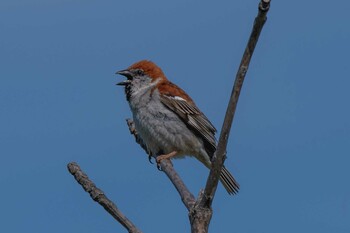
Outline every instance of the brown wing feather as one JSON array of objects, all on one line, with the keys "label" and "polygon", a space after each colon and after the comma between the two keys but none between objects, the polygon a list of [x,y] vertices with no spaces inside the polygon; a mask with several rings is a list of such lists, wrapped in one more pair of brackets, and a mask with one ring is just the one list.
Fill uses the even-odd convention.
[{"label": "brown wing feather", "polygon": [[171,87],[172,87],[177,91],[172,91],[173,89],[166,88],[168,89],[164,90],[162,88],[158,88],[161,93],[161,102],[167,107],[177,114],[185,123],[189,128],[194,130],[197,135],[202,138],[206,150],[211,159],[216,149],[216,143],[215,134],[216,130],[215,128],[204,114],[199,110],[190,97],[174,84],[171,83]]},{"label": "brown wing feather", "polygon": [[[171,82],[167,81],[159,86],[158,89],[161,94],[161,102],[167,107],[179,116],[187,126],[195,132],[203,140],[205,149],[211,160],[216,149],[215,128],[208,119],[197,107],[190,97],[181,89]],[[223,166],[220,177],[221,182],[229,194],[236,194],[239,189],[239,185],[230,172]]]}]

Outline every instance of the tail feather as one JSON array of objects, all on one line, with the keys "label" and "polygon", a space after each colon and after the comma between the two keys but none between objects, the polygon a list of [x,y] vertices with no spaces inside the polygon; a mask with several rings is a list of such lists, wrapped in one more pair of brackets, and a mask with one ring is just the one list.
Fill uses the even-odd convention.
[{"label": "tail feather", "polygon": [[220,176],[220,180],[223,185],[227,191],[230,195],[233,194],[237,194],[239,189],[239,185],[237,181],[234,178],[230,172],[224,167],[223,166]]}]

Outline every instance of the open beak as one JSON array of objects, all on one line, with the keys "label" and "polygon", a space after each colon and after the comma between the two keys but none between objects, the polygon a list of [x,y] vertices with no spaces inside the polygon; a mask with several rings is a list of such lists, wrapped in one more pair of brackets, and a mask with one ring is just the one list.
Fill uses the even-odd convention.
[{"label": "open beak", "polygon": [[132,74],[129,70],[125,69],[127,70],[122,70],[115,73],[126,77],[127,79],[123,81],[116,84],[117,85],[125,86],[126,85],[130,83],[132,78]]}]

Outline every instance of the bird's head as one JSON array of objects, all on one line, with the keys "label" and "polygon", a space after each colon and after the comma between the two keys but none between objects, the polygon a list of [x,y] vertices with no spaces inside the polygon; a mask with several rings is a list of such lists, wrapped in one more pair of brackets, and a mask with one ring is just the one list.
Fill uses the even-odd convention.
[{"label": "bird's head", "polygon": [[150,61],[146,60],[138,61],[126,69],[116,72],[118,74],[125,76],[127,80],[117,83],[117,85],[125,86],[125,91],[128,101],[132,95],[139,92],[139,91],[148,89],[148,87],[151,88],[167,80],[163,72],[160,67],[159,67],[154,63]]}]

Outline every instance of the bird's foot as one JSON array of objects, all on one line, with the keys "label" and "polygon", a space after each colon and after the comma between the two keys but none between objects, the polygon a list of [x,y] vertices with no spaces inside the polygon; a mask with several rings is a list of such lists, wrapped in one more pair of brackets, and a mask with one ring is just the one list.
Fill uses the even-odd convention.
[{"label": "bird's foot", "polygon": [[148,159],[151,164],[153,164],[152,160],[152,156],[150,155],[148,155]]},{"label": "bird's foot", "polygon": [[170,159],[176,155],[177,153],[177,151],[174,151],[168,154],[162,155],[157,156],[156,159],[157,166],[158,170],[162,171],[161,170],[161,169],[160,165],[161,161],[165,159],[169,159],[169,160],[171,163]]}]

